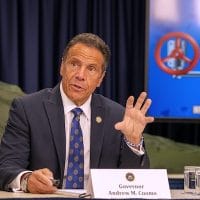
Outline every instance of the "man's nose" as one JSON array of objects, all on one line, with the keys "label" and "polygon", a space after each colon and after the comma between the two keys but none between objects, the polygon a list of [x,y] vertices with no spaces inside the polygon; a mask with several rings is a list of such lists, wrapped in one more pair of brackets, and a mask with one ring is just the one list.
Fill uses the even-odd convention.
[{"label": "man's nose", "polygon": [[78,70],[76,74],[76,77],[82,80],[85,79],[86,73],[86,68],[83,66],[81,66]]}]

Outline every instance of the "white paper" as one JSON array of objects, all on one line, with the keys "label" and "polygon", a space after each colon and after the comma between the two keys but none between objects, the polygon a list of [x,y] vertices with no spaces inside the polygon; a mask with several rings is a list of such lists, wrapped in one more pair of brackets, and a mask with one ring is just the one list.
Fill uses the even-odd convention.
[{"label": "white paper", "polygon": [[83,189],[59,189],[54,193],[57,194],[61,194],[66,196],[67,197],[79,197],[80,195],[84,195],[85,194],[86,196],[87,191]]}]

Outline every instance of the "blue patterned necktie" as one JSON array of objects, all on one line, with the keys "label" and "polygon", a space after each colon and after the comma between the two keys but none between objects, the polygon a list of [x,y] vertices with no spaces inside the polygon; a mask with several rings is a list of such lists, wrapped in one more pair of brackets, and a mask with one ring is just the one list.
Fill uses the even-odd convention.
[{"label": "blue patterned necktie", "polygon": [[84,187],[84,153],[83,138],[82,131],[80,125],[80,116],[82,112],[83,111],[79,108],[76,108],[71,111],[72,113],[73,111],[74,116],[72,120],[70,136],[69,154],[68,163],[67,173],[66,182],[66,188],[69,189],[83,189]]}]

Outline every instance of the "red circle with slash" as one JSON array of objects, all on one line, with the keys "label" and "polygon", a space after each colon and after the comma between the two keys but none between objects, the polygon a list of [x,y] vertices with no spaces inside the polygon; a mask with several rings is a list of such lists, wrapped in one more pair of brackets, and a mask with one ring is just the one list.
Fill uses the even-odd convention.
[{"label": "red circle with slash", "polygon": [[[185,33],[181,32],[171,32],[167,34],[160,39],[156,47],[155,54],[155,58],[158,65],[163,71],[169,74],[174,75],[182,75],[187,74],[187,72],[193,69],[197,63],[199,59],[199,49],[198,45],[194,39],[189,35]],[[160,54],[162,46],[164,42],[170,39],[171,38],[176,38],[175,47],[175,49],[165,58],[161,58]],[[188,63],[189,63],[188,66],[183,69],[178,70],[180,69],[175,70],[171,69],[164,64],[164,62],[168,61],[170,58],[181,59]],[[192,46],[194,50],[194,56],[192,60],[184,55],[184,53],[181,48],[181,38],[182,38],[188,41]]]}]

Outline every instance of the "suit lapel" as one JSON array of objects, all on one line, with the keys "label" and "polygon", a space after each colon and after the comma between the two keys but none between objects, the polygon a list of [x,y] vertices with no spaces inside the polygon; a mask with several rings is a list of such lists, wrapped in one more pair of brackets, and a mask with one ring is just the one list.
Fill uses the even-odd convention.
[{"label": "suit lapel", "polygon": [[103,143],[104,129],[105,120],[104,122],[105,116],[105,108],[95,94],[94,94],[92,98],[91,107],[91,128],[90,153],[90,168],[97,168],[99,164],[100,156]]},{"label": "suit lapel", "polygon": [[[59,85],[53,89],[50,93],[49,99],[45,101],[44,102],[45,110],[46,110],[50,125],[52,131],[52,135],[55,145],[57,153],[61,171],[61,175],[63,175],[65,163],[66,155],[66,139],[65,130],[64,111],[62,102],[60,94]],[[105,119],[105,107],[97,96],[97,95],[94,94],[92,98],[91,107],[91,126],[90,153],[91,151],[90,158],[90,168],[97,168],[99,164],[100,156],[102,148],[103,143]]]},{"label": "suit lapel", "polygon": [[49,98],[47,101],[44,101],[44,105],[46,110],[50,125],[52,131],[52,135],[56,149],[60,166],[61,172],[61,176],[63,175],[65,162],[66,157],[65,153],[66,147],[65,125],[64,118],[64,112],[61,98],[60,93],[59,86],[58,84],[51,92]]}]

